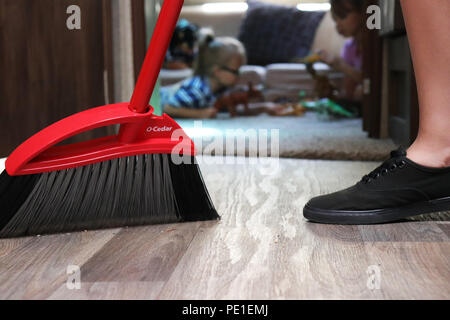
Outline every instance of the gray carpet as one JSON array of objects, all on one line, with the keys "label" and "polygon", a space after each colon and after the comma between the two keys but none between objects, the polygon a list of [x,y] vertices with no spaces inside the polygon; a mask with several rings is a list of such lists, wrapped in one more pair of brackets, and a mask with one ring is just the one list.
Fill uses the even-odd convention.
[{"label": "gray carpet", "polygon": [[[391,151],[397,148],[391,139],[372,139],[367,137],[367,133],[362,130],[362,119],[344,119],[328,121],[319,120],[314,112],[308,112],[302,117],[273,117],[265,115],[231,118],[227,115],[221,113],[217,119],[202,120],[200,129],[195,127],[195,120],[189,119],[175,119],[194,141],[200,154],[209,155],[270,156],[276,156],[276,149],[272,148],[271,142],[279,141],[279,156],[286,158],[313,159],[379,161],[386,159]],[[258,142],[267,140],[267,147],[250,144],[252,134],[258,135]],[[272,129],[279,129],[279,138],[270,133]],[[268,139],[261,138],[260,133],[267,129]],[[237,147],[239,141],[245,141],[245,146]],[[234,147],[226,148],[227,143],[234,142]]]}]

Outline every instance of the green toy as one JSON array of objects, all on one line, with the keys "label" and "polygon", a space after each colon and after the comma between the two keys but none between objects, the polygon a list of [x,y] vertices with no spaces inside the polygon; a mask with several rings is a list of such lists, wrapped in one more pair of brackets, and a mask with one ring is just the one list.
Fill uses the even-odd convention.
[{"label": "green toy", "polygon": [[353,118],[357,115],[345,109],[341,106],[333,101],[327,98],[325,98],[313,101],[308,101],[304,100],[306,95],[305,91],[301,91],[299,94],[300,100],[300,104],[308,110],[317,112],[319,119],[326,120],[331,120],[335,118]]}]

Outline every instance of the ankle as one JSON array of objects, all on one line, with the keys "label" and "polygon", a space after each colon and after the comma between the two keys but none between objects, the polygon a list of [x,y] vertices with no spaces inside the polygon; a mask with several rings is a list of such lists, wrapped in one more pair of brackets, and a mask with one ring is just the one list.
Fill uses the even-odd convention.
[{"label": "ankle", "polygon": [[414,144],[407,150],[407,158],[419,164],[424,166],[437,168],[450,167],[450,146],[446,147],[439,148],[435,148],[427,146],[423,146]]}]

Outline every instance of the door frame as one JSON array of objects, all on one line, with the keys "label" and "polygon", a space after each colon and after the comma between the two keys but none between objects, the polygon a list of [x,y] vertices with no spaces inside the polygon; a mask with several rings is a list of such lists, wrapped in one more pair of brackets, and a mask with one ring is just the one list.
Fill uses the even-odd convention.
[{"label": "door frame", "polygon": [[103,35],[104,57],[104,70],[105,100],[105,104],[111,104],[114,100],[114,73],[113,50],[113,45],[112,22],[112,8],[110,0],[102,0],[103,14]]},{"label": "door frame", "polygon": [[133,48],[133,58],[134,72],[136,81],[137,81],[146,53],[146,30],[145,7],[145,0],[132,0],[131,3],[132,28]]}]

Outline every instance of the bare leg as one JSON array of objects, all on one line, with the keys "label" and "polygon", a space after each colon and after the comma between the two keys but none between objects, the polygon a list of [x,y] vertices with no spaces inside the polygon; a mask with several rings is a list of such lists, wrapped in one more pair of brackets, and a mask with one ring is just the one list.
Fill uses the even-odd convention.
[{"label": "bare leg", "polygon": [[450,20],[448,16],[450,9],[450,0],[442,0],[425,1],[420,0],[402,0],[402,6],[405,19],[417,82],[420,110],[420,120],[418,137],[407,151],[408,158],[422,165],[432,167],[443,167],[450,166],[450,31]]},{"label": "bare leg", "polygon": [[[450,210],[450,203],[447,199],[450,195],[450,173],[448,169],[423,170],[414,165],[400,152],[393,152],[390,158],[352,187],[311,199],[304,207],[303,214],[309,220],[323,223],[344,224],[367,224],[393,221],[417,215]],[[404,13],[417,81],[420,107],[420,127],[417,139],[407,151],[406,157],[426,167],[450,167],[450,34],[450,21],[447,17],[450,7],[450,0],[401,0]],[[389,174],[396,171],[395,175]]]}]

